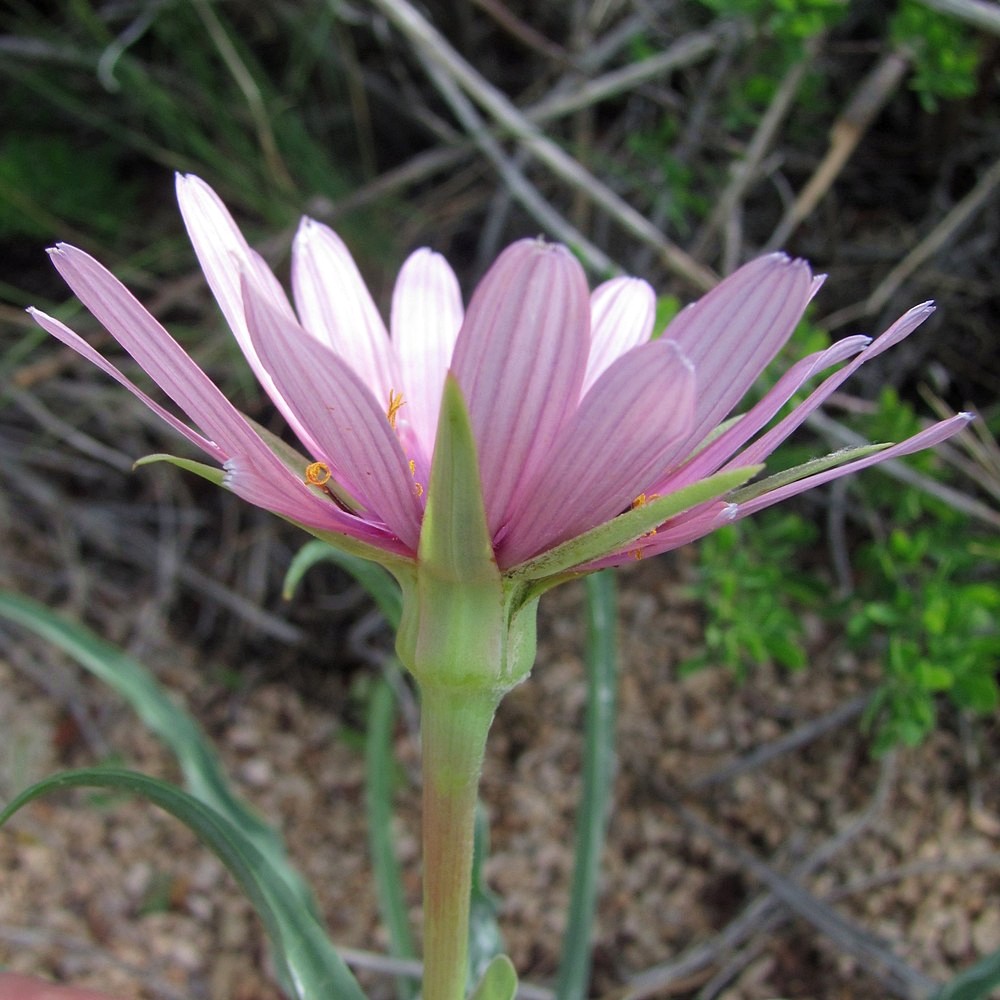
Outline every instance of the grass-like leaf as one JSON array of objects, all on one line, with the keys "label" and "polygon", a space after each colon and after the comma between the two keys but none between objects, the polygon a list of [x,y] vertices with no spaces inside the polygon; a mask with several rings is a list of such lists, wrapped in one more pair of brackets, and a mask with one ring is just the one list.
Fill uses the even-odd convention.
[{"label": "grass-like leaf", "polygon": [[301,907],[312,913],[317,912],[310,890],[288,861],[281,836],[233,793],[215,752],[191,715],[173,701],[147,668],[80,625],[70,621],[38,603],[19,595],[0,592],[0,616],[18,624],[59,648],[118,693],[133,709],[144,723],[175,755],[187,786],[191,793],[237,826],[267,860],[271,870],[279,872]]},{"label": "grass-like leaf", "polygon": [[100,788],[139,795],[181,820],[218,856],[245,890],[265,925],[281,978],[294,1000],[364,1000],[364,995],[353,976],[332,945],[315,916],[292,891],[285,878],[239,826],[196,797],[168,783],[128,770],[96,768],[65,772],[37,783],[16,797],[0,815],[0,826],[30,801],[51,792],[76,787]]},{"label": "grass-like leaf", "polygon": [[557,1000],[575,1000],[586,995],[591,966],[593,921],[596,907],[601,858],[608,820],[614,768],[617,671],[617,609],[614,571],[606,570],[587,578],[587,640],[585,660],[587,675],[587,698],[584,728],[582,791],[576,820],[574,864],[569,908],[556,987]]}]

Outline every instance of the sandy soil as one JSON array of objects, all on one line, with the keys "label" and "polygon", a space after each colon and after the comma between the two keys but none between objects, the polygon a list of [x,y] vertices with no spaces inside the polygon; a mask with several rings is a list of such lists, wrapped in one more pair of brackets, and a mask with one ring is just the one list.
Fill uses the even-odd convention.
[{"label": "sandy soil", "polygon": [[[690,558],[684,555],[631,567],[622,578],[619,762],[598,919],[592,996],[836,999],[919,995],[929,980],[942,980],[1000,945],[1000,782],[994,763],[1000,744],[1000,724],[951,718],[925,746],[877,761],[868,754],[855,710],[877,675],[874,665],[856,662],[819,630],[813,667],[798,675],[762,668],[741,686],[720,669],[679,680],[675,666],[697,641],[698,620],[675,586]],[[261,927],[222,866],[180,825],[140,802],[92,794],[49,798],[26,809],[0,836],[0,964],[108,990],[133,999],[269,1000],[280,996],[269,975]],[[211,732],[240,791],[283,829],[297,863],[316,888],[331,935],[340,944],[373,952],[384,949],[366,853],[358,669],[229,685],[217,667],[165,640],[146,659]],[[492,822],[489,882],[502,900],[501,921],[510,953],[524,979],[544,986],[555,972],[567,896],[583,714],[582,587],[572,584],[543,601],[540,654],[534,676],[503,703],[492,735],[482,792]],[[54,769],[112,759],[152,774],[177,777],[169,757],[143,730],[127,707],[31,642],[0,666],[0,796]],[[396,736],[399,773],[397,832],[414,923],[419,928],[418,739],[403,721]],[[61,703],[28,677],[40,670],[65,679]],[[366,971],[360,976],[374,999],[392,996],[390,978]],[[67,708],[83,709],[90,725],[82,728]]]}]

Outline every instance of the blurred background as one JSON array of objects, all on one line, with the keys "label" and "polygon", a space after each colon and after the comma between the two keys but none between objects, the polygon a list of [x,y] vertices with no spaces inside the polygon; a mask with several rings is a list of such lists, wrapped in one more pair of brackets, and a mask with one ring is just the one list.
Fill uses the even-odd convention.
[{"label": "blurred background", "polygon": [[[292,232],[303,212],[330,224],[345,238],[383,309],[398,267],[411,249],[428,244],[451,260],[467,293],[507,242],[535,233],[570,244],[595,282],[622,270],[648,279],[659,294],[660,324],[744,261],[775,247],[806,258],[830,278],[775,370],[837,337],[879,332],[909,306],[933,297],[939,309],[906,343],[862,370],[781,457],[788,464],[863,439],[896,440],[945,412],[973,408],[981,417],[964,437],[891,471],[872,471],[715,535],[699,546],[622,571],[620,767],[597,937],[593,996],[917,997],[1000,946],[1000,783],[993,765],[998,747],[1000,428],[1000,4],[986,0],[568,0],[564,3],[250,0],[0,1],[0,587],[41,600],[156,669],[218,739],[242,789],[288,834],[297,861],[316,881],[336,940],[363,949],[383,946],[366,865],[360,746],[372,676],[392,641],[358,586],[331,566],[312,571],[291,603],[280,598],[285,568],[304,539],[282,523],[170,467],[131,468],[139,456],[186,447],[119,386],[37,329],[22,310],[32,304],[59,316],[118,361],[116,345],[68,295],[43,250],[60,239],[85,248],[118,274],[247,414],[282,433],[281,421],[256,386],[199,273],[173,200],[173,171],[195,172],[217,189],[253,243],[285,279]],[[55,803],[0,838],[0,963],[144,996],[276,997],[249,909],[191,839],[141,807],[100,802],[81,812]],[[511,952],[525,978],[544,984],[554,969],[565,896],[582,705],[582,592],[571,586],[548,599],[537,675],[503,706],[483,787],[495,844],[488,871]],[[5,625],[0,633],[0,799],[54,768],[111,759],[172,773],[125,707],[37,641]],[[399,834],[417,921],[415,732],[399,726]],[[785,874],[848,927],[815,921],[766,895],[755,860]],[[392,982],[371,972],[373,996]]]}]

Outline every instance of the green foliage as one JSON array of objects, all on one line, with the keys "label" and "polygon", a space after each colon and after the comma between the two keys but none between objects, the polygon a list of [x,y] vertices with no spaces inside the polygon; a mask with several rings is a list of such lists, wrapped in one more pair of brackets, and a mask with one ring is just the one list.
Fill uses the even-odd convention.
[{"label": "green foliage", "polygon": [[[871,476],[862,481],[865,500],[890,526],[887,537],[863,544],[856,556],[858,587],[849,605],[848,636],[862,650],[880,649],[886,677],[869,710],[869,722],[875,728],[875,748],[882,751],[898,743],[915,746],[935,727],[938,698],[943,695],[958,708],[979,712],[994,711],[1000,703],[995,666],[1000,656],[1000,547],[993,538],[979,542],[966,517],[923,491]],[[875,421],[877,433],[887,431],[899,437],[915,432],[919,424],[913,410],[888,389],[883,392]],[[939,463],[932,452],[914,456],[914,462],[930,475]]]},{"label": "green foliage", "polygon": [[939,13],[914,0],[904,0],[890,23],[890,35],[893,43],[910,54],[913,61],[912,88],[916,91],[925,110],[932,112],[937,110],[939,100],[950,100],[968,97],[976,93],[979,55],[975,39],[970,30],[959,20]]},{"label": "green foliage", "polygon": [[682,672],[690,672],[710,664],[723,664],[742,678],[756,664],[773,662],[790,669],[800,669],[808,663],[804,645],[804,616],[820,607],[824,588],[814,577],[794,569],[796,555],[815,541],[817,534],[815,527],[791,512],[752,519],[722,529],[700,542],[699,577],[688,593],[705,604],[707,618],[704,629],[704,649],[681,665]]},{"label": "green foliage", "polygon": [[0,143],[0,237],[25,236],[50,241],[61,235],[66,222],[83,226],[97,237],[108,237],[116,234],[123,218],[134,212],[137,186],[127,178],[121,151],[109,143],[91,144],[83,156],[78,142],[74,137],[39,134],[10,135]]},{"label": "green foliage", "polygon": [[[697,175],[691,165],[684,162],[672,153],[677,139],[677,123],[666,116],[653,127],[629,133],[625,144],[633,158],[632,172],[645,179],[645,184],[651,188],[650,195],[670,230],[682,236],[689,236],[695,222],[706,217],[713,206],[706,192],[714,187],[713,178]],[[609,169],[617,169],[611,163]]]},{"label": "green foliage", "polygon": [[[712,535],[700,544],[700,572],[691,592],[706,608],[705,649],[683,667],[688,670],[719,662],[742,677],[754,663],[771,662],[795,668],[807,662],[803,615],[825,613],[834,623],[846,620],[847,639],[860,656],[882,663],[883,677],[865,718],[877,753],[899,744],[917,745],[935,728],[941,698],[966,711],[991,712],[1000,705],[996,666],[1000,656],[1000,547],[995,537],[978,538],[967,517],[920,489],[874,473],[851,483],[868,523],[885,523],[887,531],[859,544],[850,556],[856,579],[853,594],[841,601],[826,600],[824,581],[802,569],[802,554],[818,535],[813,525],[788,509],[770,511]],[[876,413],[864,422],[866,435],[876,440],[900,440],[918,431],[920,423],[913,409],[886,388]],[[940,477],[940,461],[931,451],[912,456],[907,463],[927,475]]]},{"label": "green foliage", "polygon": [[766,32],[781,40],[799,42],[815,36],[836,24],[845,16],[848,6],[847,0],[700,0],[705,5],[720,15],[746,18],[761,26]]}]

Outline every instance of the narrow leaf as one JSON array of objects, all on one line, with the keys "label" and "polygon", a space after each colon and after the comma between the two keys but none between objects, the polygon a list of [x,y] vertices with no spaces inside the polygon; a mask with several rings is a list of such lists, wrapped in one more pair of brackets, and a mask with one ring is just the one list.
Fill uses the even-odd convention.
[{"label": "narrow leaf", "polygon": [[133,709],[148,728],[175,754],[189,791],[240,828],[268,860],[272,869],[280,872],[301,906],[315,913],[315,904],[309,889],[288,861],[283,842],[279,834],[238,798],[233,793],[216,755],[194,718],[172,699],[147,668],[83,627],[64,618],[46,607],[20,595],[0,592],[0,616],[16,623],[55,645],[119,694]]},{"label": "narrow leaf", "polygon": [[162,462],[170,464],[199,476],[218,486],[223,486],[225,474],[223,469],[193,460],[164,453],[158,453],[142,457],[134,462],[133,468]]},{"label": "narrow leaf", "polygon": [[609,818],[614,772],[616,706],[617,702],[617,620],[614,571],[606,570],[587,577],[587,641],[585,658],[587,675],[587,702],[584,722],[582,792],[576,820],[574,862],[569,908],[556,987],[557,1000],[575,1000],[588,994],[592,952],[593,925],[597,899],[601,859]]},{"label": "narrow leaf", "polygon": [[386,621],[394,630],[398,628],[402,612],[402,598],[399,586],[390,574],[378,564],[335,548],[325,542],[317,540],[304,545],[294,557],[286,574],[283,589],[283,597],[290,600],[306,572],[318,563],[326,561],[334,563],[352,575],[372,597]]},{"label": "narrow leaf", "polygon": [[515,969],[509,958],[505,954],[496,957],[490,964],[480,981],[471,995],[469,1000],[514,1000],[517,992],[518,981]]},{"label": "narrow leaf", "polygon": [[1000,987],[1000,950],[997,950],[961,972],[940,990],[932,995],[931,1000],[988,1000],[995,995],[994,991]]},{"label": "narrow leaf", "polygon": [[51,792],[74,787],[105,788],[139,795],[181,820],[219,857],[241,885],[264,922],[281,978],[295,1000],[364,1000],[364,995],[353,976],[328,939],[312,912],[303,906],[283,877],[237,825],[192,795],[160,780],[126,770],[99,768],[65,772],[37,783],[16,797],[0,815],[0,826],[30,801]]},{"label": "narrow leaf", "polygon": [[[408,959],[416,956],[403,889],[401,870],[395,849],[392,824],[393,775],[396,771],[392,750],[392,737],[395,720],[395,696],[389,683],[383,678],[379,678],[371,695],[368,711],[365,748],[366,764],[366,800],[370,850],[380,914],[388,932],[391,953],[395,958]],[[416,983],[401,974],[397,979],[397,995],[404,1000],[414,997],[418,991]]]}]

